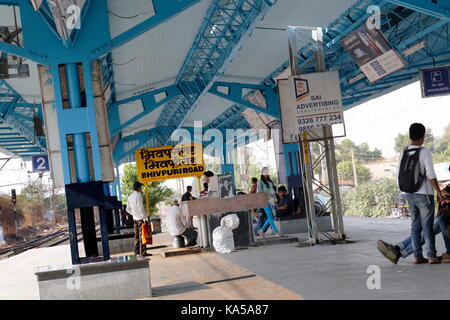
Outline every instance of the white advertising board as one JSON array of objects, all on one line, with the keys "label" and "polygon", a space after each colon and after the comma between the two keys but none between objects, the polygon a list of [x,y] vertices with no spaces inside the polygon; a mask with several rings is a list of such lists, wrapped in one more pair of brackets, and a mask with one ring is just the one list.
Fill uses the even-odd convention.
[{"label": "white advertising board", "polygon": [[333,72],[314,73],[290,77],[289,80],[282,80],[278,81],[280,98],[283,139],[283,143],[294,143],[299,141],[298,136],[303,132],[312,130],[327,125],[339,124],[344,122],[342,96],[340,86],[338,71],[331,71]]}]

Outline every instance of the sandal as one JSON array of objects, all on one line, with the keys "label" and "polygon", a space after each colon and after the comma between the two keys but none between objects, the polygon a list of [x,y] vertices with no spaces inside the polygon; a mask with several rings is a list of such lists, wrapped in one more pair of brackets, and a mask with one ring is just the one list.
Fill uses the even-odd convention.
[{"label": "sandal", "polygon": [[436,258],[430,258],[428,263],[431,264],[441,264],[441,260],[440,260]]},{"label": "sandal", "polygon": [[438,257],[439,261],[440,259],[442,263],[450,263],[450,254],[446,253],[443,253],[442,256]]},{"label": "sandal", "polygon": [[424,264],[429,263],[429,260],[424,258],[415,258],[414,260],[414,264]]}]

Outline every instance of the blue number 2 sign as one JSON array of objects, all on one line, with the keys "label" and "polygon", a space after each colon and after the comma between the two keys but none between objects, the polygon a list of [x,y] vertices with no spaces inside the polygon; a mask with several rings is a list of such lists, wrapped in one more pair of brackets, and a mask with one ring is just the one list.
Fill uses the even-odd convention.
[{"label": "blue number 2 sign", "polygon": [[48,155],[40,155],[36,156],[33,156],[32,159],[33,172],[43,172],[50,171],[50,169]]}]

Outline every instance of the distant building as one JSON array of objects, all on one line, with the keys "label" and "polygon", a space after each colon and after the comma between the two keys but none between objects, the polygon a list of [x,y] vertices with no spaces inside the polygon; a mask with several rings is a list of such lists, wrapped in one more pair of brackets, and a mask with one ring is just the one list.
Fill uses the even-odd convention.
[{"label": "distant building", "polygon": [[[396,179],[397,176],[398,158],[390,158],[392,159],[387,159],[381,162],[377,162],[364,164],[364,168],[365,167],[370,170],[373,179],[386,178],[391,178]],[[449,162],[434,164],[434,168],[439,182],[441,183],[450,182],[450,173],[448,169],[450,164]]]},{"label": "distant building", "polygon": [[386,159],[380,162],[367,163],[363,166],[370,170],[373,179],[388,178],[396,178],[397,172],[398,162],[398,158],[396,157],[394,158]]},{"label": "distant building", "polygon": [[434,165],[434,167],[438,181],[441,183],[446,183],[450,182],[450,174],[449,170],[450,162],[445,162],[443,163],[439,163]]}]

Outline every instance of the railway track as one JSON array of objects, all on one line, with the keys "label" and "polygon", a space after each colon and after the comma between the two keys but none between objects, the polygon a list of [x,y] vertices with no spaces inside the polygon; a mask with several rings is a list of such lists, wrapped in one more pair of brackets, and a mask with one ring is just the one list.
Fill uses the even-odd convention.
[{"label": "railway track", "polygon": [[[45,236],[40,236],[35,239],[29,241],[25,241],[3,249],[0,249],[0,259],[6,258],[15,255],[25,252],[25,251],[37,248],[52,247],[60,245],[64,243],[69,242],[70,237],[68,228],[66,228]],[[82,232],[77,232],[77,239],[79,243],[83,239]],[[99,229],[99,222],[96,225],[96,233]]]}]

